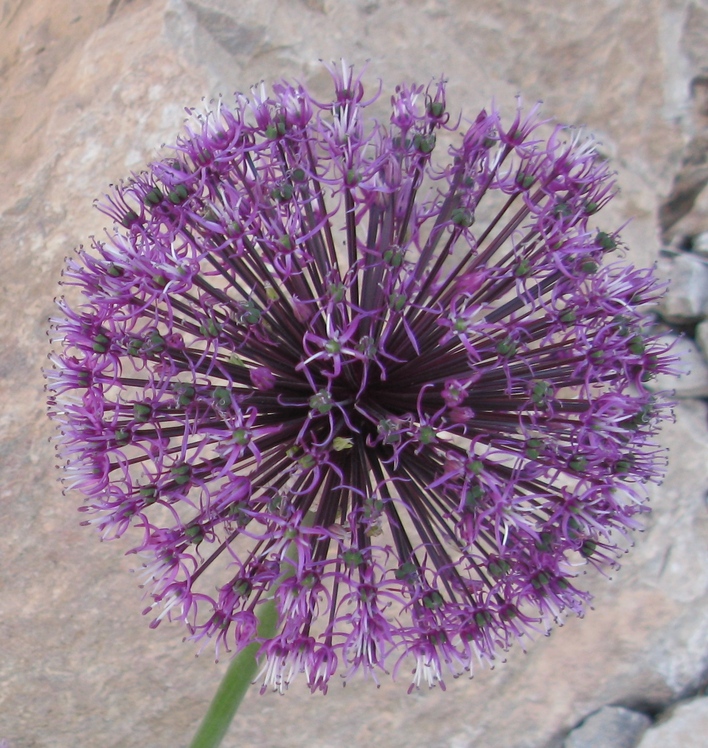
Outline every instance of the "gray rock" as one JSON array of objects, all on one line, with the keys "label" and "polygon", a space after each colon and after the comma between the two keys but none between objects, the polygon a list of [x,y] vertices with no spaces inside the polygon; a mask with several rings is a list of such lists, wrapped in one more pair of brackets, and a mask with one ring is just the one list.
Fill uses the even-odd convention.
[{"label": "gray rock", "polygon": [[[683,59],[689,5],[671,0],[578,0],[550,11],[540,0],[444,0],[336,1],[332,0],[137,0],[96,3],[92,0],[7,0],[0,11],[0,195],[0,331],[0,460],[3,544],[0,572],[0,733],[16,748],[179,746],[188,743],[227,665],[182,643],[183,629],[165,623],[153,632],[139,613],[144,606],[123,541],[101,544],[90,530],[78,527],[77,497],[63,497],[56,476],[39,369],[48,350],[45,331],[64,256],[105,225],[90,203],[110,185],[144,164],[180,130],[185,106],[265,80],[300,79],[322,96],[329,84],[318,58],[368,64],[370,90],[385,81],[379,116],[386,116],[387,97],[399,81],[424,83],[443,72],[449,79],[450,111],[472,117],[493,99],[508,118],[520,91],[526,108],[543,97],[545,115],[597,132],[613,159],[621,192],[589,229],[611,230],[633,219],[623,232],[630,261],[643,266],[655,260],[659,198],[669,193],[687,133],[682,115],[693,61]],[[704,498],[708,482],[708,438],[704,403],[678,406],[677,419],[661,436],[672,457],[665,485],[651,488],[653,512],[622,569],[611,582],[590,571],[579,580],[595,593],[595,610],[521,650],[518,646],[498,668],[448,683],[448,689],[406,694],[409,674],[403,666],[397,682],[353,682],[320,698],[297,682],[284,698],[249,693],[223,748],[287,745],[291,748],[380,745],[389,748],[539,748],[609,702],[665,704],[698,688],[708,674],[708,534]]]},{"label": "gray rock", "polygon": [[688,338],[672,335],[673,341],[672,351],[679,359],[677,367],[681,372],[680,376],[676,377],[665,375],[661,375],[647,384],[653,391],[673,390],[677,398],[693,398],[708,397],[708,363],[696,344]]},{"label": "gray rock", "polygon": [[675,706],[668,710],[654,726],[647,730],[637,748],[705,748],[708,743],[708,697],[704,696]]},{"label": "gray rock", "polygon": [[708,232],[703,232],[693,237],[692,246],[693,252],[703,257],[708,257]]},{"label": "gray rock", "polygon": [[695,341],[698,349],[703,356],[704,360],[708,361],[708,320],[704,320],[697,325],[695,332]]},{"label": "gray rock", "polygon": [[219,43],[229,54],[249,57],[260,51],[267,34],[267,26],[260,24],[251,24],[239,23],[238,18],[241,13],[232,14],[194,2],[187,0],[186,5],[195,14],[197,23]]},{"label": "gray rock", "polygon": [[651,720],[647,715],[621,707],[611,706],[606,706],[588,717],[581,724],[568,735],[563,744],[563,748],[636,748],[644,732],[651,724]]},{"label": "gray rock", "polygon": [[661,313],[666,320],[672,323],[684,324],[698,321],[706,317],[706,306],[708,302],[708,267],[703,259],[689,253],[682,253],[670,258],[664,258],[660,267],[663,275],[670,280],[670,286],[660,305]]}]

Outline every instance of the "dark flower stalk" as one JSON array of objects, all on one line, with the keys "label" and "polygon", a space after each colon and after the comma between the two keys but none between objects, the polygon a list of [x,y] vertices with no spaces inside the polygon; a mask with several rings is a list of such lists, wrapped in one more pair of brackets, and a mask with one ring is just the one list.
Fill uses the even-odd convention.
[{"label": "dark flower stalk", "polygon": [[[193,641],[210,640],[230,653],[260,641],[262,689],[283,689],[300,673],[312,689],[326,690],[332,674],[379,673],[413,666],[413,686],[443,684],[444,670],[458,675],[557,621],[566,610],[581,614],[589,596],[576,585],[580,566],[613,567],[629,530],[639,527],[647,481],[660,479],[666,458],[652,440],[669,408],[646,384],[675,363],[640,308],[660,295],[651,272],[618,261],[619,234],[596,229],[595,214],[613,197],[613,177],[587,140],[559,126],[542,140],[536,109],[504,125],[497,110],[483,111],[468,127],[450,122],[443,83],[396,88],[389,126],[364,124],[367,104],[361,79],[345,66],[333,72],[335,100],[320,105],[300,86],[280,84],[194,119],[167,157],[118,187],[100,209],[115,221],[115,230],[67,262],[63,283],[83,292],[79,306],[59,299],[49,380],[50,412],[60,426],[67,487],[84,493],[89,520],[109,540],[134,527],[155,626],[165,618],[184,622]],[[274,592],[279,616],[275,636],[257,638],[257,612]],[[430,161],[441,130],[456,138],[444,166]]]}]

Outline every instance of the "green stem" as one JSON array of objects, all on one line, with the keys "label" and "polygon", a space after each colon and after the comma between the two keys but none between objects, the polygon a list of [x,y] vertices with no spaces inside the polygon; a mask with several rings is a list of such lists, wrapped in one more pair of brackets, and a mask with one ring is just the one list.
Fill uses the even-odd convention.
[{"label": "green stem", "polygon": [[[217,748],[221,743],[246,692],[256,676],[258,665],[256,655],[260,646],[257,642],[246,647],[233,659],[189,748]],[[292,543],[285,554],[292,564],[281,568],[283,575],[272,584],[270,592],[271,598],[259,606],[257,634],[259,638],[267,640],[275,637],[278,620],[278,614],[275,599],[275,594],[280,584],[295,573],[297,554],[297,545]],[[304,527],[312,527],[315,516],[313,512],[307,512],[300,523]]]},{"label": "green stem", "polygon": [[[256,655],[260,646],[258,643],[253,643],[243,649],[232,661],[189,748],[216,748],[220,745],[245,694],[257,673],[258,663]],[[269,640],[275,635],[277,622],[277,612],[274,599],[270,599],[260,606],[258,636]]]}]

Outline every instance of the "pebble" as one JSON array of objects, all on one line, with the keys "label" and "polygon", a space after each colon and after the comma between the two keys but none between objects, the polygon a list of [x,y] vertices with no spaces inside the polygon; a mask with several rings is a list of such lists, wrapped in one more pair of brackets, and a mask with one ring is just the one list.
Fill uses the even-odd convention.
[{"label": "pebble", "polygon": [[708,315],[708,267],[703,259],[689,253],[681,253],[670,259],[665,259],[661,265],[661,274],[670,280],[670,284],[666,294],[660,303],[660,310],[665,320],[674,324],[688,324],[702,320]]},{"label": "pebble", "polygon": [[644,733],[651,724],[651,719],[645,714],[621,707],[615,706],[605,706],[584,720],[581,725],[569,733],[563,744],[563,748],[635,748]]},{"label": "pebble", "polygon": [[[680,703],[668,710],[656,725],[647,730],[636,748],[705,748],[708,744],[708,697],[704,696],[692,700]],[[596,744],[605,746],[604,742]]]},{"label": "pebble", "polygon": [[703,257],[708,257],[708,232],[703,232],[693,237],[692,244],[693,252]]},{"label": "pebble", "polygon": [[646,385],[653,391],[674,390],[676,398],[697,398],[708,397],[708,366],[696,343],[689,338],[678,335],[670,335],[673,340],[672,352],[679,358],[678,367],[682,373],[677,377],[660,375]]}]

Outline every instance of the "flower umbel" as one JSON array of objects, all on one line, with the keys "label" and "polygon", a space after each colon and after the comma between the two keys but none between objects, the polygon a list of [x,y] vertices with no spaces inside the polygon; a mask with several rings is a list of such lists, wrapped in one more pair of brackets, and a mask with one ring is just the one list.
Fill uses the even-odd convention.
[{"label": "flower umbel", "polygon": [[[504,125],[497,110],[483,111],[469,127],[449,121],[443,83],[396,88],[389,125],[367,124],[362,79],[345,67],[333,72],[335,100],[320,105],[302,87],[283,84],[194,118],[169,155],[118,187],[100,208],[116,222],[106,238],[67,262],[63,284],[78,287],[84,298],[76,307],[60,299],[49,380],[50,411],[60,427],[67,486],[84,492],[90,524],[112,539],[134,526],[155,625],[165,618],[184,622],[194,640],[213,639],[218,648],[237,651],[256,640],[258,607],[276,594],[278,633],[261,642],[263,688],[283,689],[300,673],[312,689],[326,689],[332,674],[396,672],[410,657],[414,685],[443,683],[444,671],[460,674],[535,631],[545,631],[565,610],[581,614],[588,595],[575,584],[581,564],[613,566],[624,538],[645,510],[644,483],[661,477],[665,457],[651,440],[668,409],[645,385],[655,374],[671,371],[673,360],[638,307],[659,295],[652,273],[617,261],[618,234],[596,228],[594,215],[613,195],[613,177],[586,140],[558,126],[543,140],[535,110]],[[433,165],[436,137],[453,139],[448,163]]]}]

